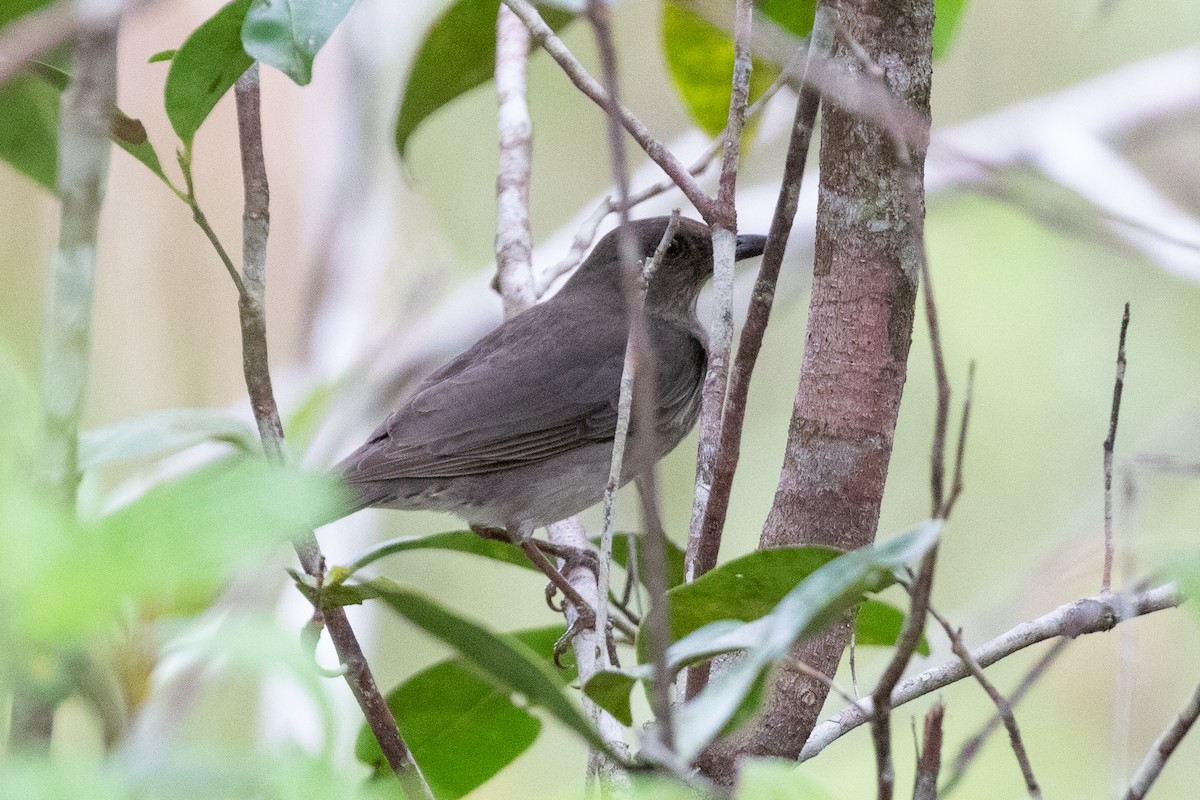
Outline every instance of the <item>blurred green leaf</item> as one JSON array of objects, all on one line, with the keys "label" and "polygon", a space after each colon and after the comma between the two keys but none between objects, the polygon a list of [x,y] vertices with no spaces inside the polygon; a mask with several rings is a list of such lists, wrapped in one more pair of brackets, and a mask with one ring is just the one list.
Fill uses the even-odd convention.
[{"label": "blurred green leaf", "polygon": [[[0,159],[4,159],[49,190],[56,191],[58,110],[61,94],[68,85],[70,75],[53,65],[34,61],[25,66],[25,75],[19,75],[0,89]],[[118,109],[114,112],[112,138],[114,142],[170,185],[141,122],[128,116]]]},{"label": "blurred green leaf", "polygon": [[797,37],[805,37],[811,33],[815,19],[816,0],[756,0],[755,7],[769,18]]},{"label": "blurred green leaf", "polygon": [[[495,30],[500,0],[456,0],[443,12],[427,33],[419,48],[404,89],[395,129],[396,146],[402,157],[405,153],[409,139],[422,122],[440,108],[464,93],[492,79],[495,67]],[[558,8],[543,6],[540,10],[545,22],[557,32],[575,17],[572,13]]]},{"label": "blurred green leaf", "polygon": [[250,426],[226,411],[217,409],[172,409],[152,413],[81,433],[79,448],[79,468],[84,470],[113,461],[162,455],[180,451],[207,441],[220,441],[228,443],[248,453],[258,452],[260,448],[257,433]]},{"label": "blurred green leaf", "polygon": [[[453,658],[438,663],[414,675],[387,695],[387,702],[397,720],[402,735],[438,800],[456,800],[484,783],[529,748],[540,732],[541,721],[513,699],[513,691],[481,676],[464,658]],[[556,641],[566,631],[562,625],[515,632],[508,635],[548,659]],[[360,730],[356,746],[356,757],[381,773],[390,772],[372,732],[365,724]],[[574,678],[574,670],[558,672],[563,684]]]},{"label": "blurred green leaf", "polygon": [[452,646],[475,668],[512,691],[521,693],[530,705],[541,707],[591,745],[619,761],[583,713],[564,693],[560,678],[544,661],[520,642],[492,633],[480,624],[458,614],[422,595],[385,579],[376,579],[368,583],[391,608],[427,633]]},{"label": "blurred green leaf", "polygon": [[30,75],[18,74],[0,88],[0,157],[20,172],[52,193],[56,188],[57,160],[57,135],[59,104],[59,91]]},{"label": "blurred green leaf", "polygon": [[[731,95],[734,60],[734,44],[732,36],[692,10],[673,0],[664,0],[662,15],[663,50],[671,78],[689,114],[699,127],[711,136],[719,135],[727,123]],[[779,73],[779,67],[756,58],[752,62],[748,101],[753,102],[769,87]],[[746,136],[752,132],[748,126]]]},{"label": "blurred green leaf", "polygon": [[301,86],[306,85],[311,81],[313,59],[353,4],[355,0],[253,0],[241,30],[241,40],[247,54],[263,63],[275,67]]},{"label": "blurred green leaf", "polygon": [[[689,762],[718,734],[741,708],[746,697],[759,687],[768,669],[777,661],[788,657],[793,641],[818,631],[858,602],[864,593],[879,590],[893,582],[895,570],[921,557],[937,540],[941,526],[939,521],[926,521],[883,545],[865,548],[842,555],[816,570],[785,596],[770,614],[742,627],[753,631],[756,642],[741,658],[715,673],[707,688],[699,696],[677,709],[677,753],[682,761]],[[728,639],[737,635],[737,630],[728,628],[712,631],[718,623],[696,631],[679,644],[701,644],[702,634],[712,633],[712,640]]]},{"label": "blurred green leaf", "polygon": [[933,58],[938,59],[946,55],[957,31],[962,12],[967,4],[967,0],[935,0],[935,23],[933,33]]},{"label": "blurred green leaf", "polygon": [[335,395],[334,384],[330,382],[321,382],[316,385],[301,398],[296,406],[284,420],[284,428],[287,433],[288,442],[293,452],[302,453],[306,452],[328,413],[331,401]]},{"label": "blurred green leaf", "polygon": [[172,60],[177,52],[177,49],[166,49],[158,52],[150,56],[147,60],[148,64],[163,62],[168,62]]},{"label": "blurred green leaf", "polygon": [[12,21],[44,6],[49,4],[50,0],[5,0],[0,5],[0,29]]},{"label": "blurred green leaf", "polygon": [[[0,550],[10,568],[0,589],[0,597],[10,605],[8,612],[26,633],[36,639],[71,639],[104,629],[130,600],[164,612],[190,611],[206,603],[236,569],[345,501],[340,483],[331,476],[280,469],[256,459],[230,459],[153,489],[130,505],[102,519],[75,528],[50,516],[29,497],[16,497],[17,513],[24,515],[24,525],[5,524],[0,532]],[[7,491],[2,499],[15,497]]]},{"label": "blurred green leaf", "polygon": [[234,0],[197,28],[176,52],[171,62],[164,91],[166,112],[174,130],[189,151],[197,131],[220,99],[254,61],[243,49],[241,37],[242,27],[252,0]]},{"label": "blurred green leaf", "polygon": [[818,784],[809,776],[799,769],[795,761],[776,758],[745,758],[738,762],[738,784],[735,796],[740,800],[835,800],[836,796]]}]

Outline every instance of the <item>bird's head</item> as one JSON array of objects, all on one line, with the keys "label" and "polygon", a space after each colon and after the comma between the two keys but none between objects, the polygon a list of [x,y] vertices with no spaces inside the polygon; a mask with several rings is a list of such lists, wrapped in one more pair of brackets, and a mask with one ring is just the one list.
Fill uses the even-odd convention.
[{"label": "bird's head", "polygon": [[[681,218],[677,229],[647,287],[646,307],[649,313],[676,312],[681,315],[694,315],[696,301],[701,288],[713,275],[713,264],[711,232],[708,226],[696,220]],[[602,283],[621,291],[621,266],[619,230],[613,230],[600,240],[568,284],[582,285]],[[639,264],[652,257],[662,240],[670,220],[668,216],[631,221],[628,225]],[[766,237],[757,235],[738,235],[734,258],[738,260],[762,255]]]}]

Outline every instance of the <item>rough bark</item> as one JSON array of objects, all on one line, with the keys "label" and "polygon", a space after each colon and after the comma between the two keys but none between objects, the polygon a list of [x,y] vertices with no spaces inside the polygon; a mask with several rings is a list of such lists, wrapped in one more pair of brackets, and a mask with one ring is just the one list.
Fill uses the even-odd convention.
[{"label": "rough bark", "polygon": [[[802,367],[780,483],[760,540],[760,548],[805,544],[829,545],[850,550],[873,542],[903,386],[912,331],[919,270],[917,241],[924,218],[923,184],[919,181],[914,203],[905,183],[922,174],[926,140],[910,148],[909,164],[882,129],[829,102],[822,115],[819,199],[813,286]],[[928,121],[931,68],[932,0],[844,0],[832,3],[840,27],[831,67],[855,76],[879,67],[891,91]],[[701,771],[723,784],[732,784],[739,755],[763,755],[795,759],[811,732],[829,688],[803,672],[788,671],[778,674],[759,719],[733,738],[720,742],[701,758]],[[835,673],[850,633],[846,622],[799,646],[796,657],[829,676]],[[864,64],[846,44],[854,40],[864,48],[872,64]]]}]

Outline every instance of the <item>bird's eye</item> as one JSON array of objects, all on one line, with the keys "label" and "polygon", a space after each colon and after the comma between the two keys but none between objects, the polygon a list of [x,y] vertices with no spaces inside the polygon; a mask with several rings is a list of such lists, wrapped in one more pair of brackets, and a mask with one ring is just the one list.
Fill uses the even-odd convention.
[{"label": "bird's eye", "polygon": [[686,246],[681,238],[676,235],[669,244],[665,253],[665,258],[671,260],[676,260],[682,258],[686,252]]}]

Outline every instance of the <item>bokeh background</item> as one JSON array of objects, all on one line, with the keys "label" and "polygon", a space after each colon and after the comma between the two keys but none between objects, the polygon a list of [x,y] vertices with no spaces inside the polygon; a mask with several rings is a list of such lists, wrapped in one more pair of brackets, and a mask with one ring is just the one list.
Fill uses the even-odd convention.
[{"label": "bokeh background", "polygon": [[[1130,459],[1146,452],[1200,461],[1200,242],[1191,240],[1192,279],[1109,236],[1095,205],[1020,164],[981,187],[940,192],[928,202],[928,241],[948,364],[959,399],[970,359],[979,364],[963,497],[944,541],[933,601],[975,644],[1070,600],[1098,592],[1102,551],[1102,442],[1107,432],[1120,308],[1130,301],[1129,364],[1117,446],[1118,482],[1132,475],[1138,500],[1119,502],[1122,582],[1143,578],[1200,546],[1200,481],[1131,470]],[[410,58],[440,3],[361,0],[319,56],[312,85],[300,89],[269,69],[263,72],[264,122],[272,201],[268,288],[272,355],[286,417],[319,385],[340,385],[307,459],[320,466],[349,451],[414,375],[469,343],[500,311],[487,288],[494,235],[495,97],[485,86],[431,118],[399,159],[390,130]],[[174,407],[228,407],[246,416],[234,290],[186,208],[138,163],[115,151],[102,230],[87,426]],[[1017,711],[1034,767],[1048,797],[1102,797],[1125,777],[1200,679],[1200,615],[1187,606],[1075,642]],[[1200,6],[1191,0],[1134,3],[971,0],[950,53],[934,69],[934,133],[1035,97],[1051,94],[1145,58],[1200,44]],[[755,384],[723,557],[752,550],[774,494],[802,350],[812,232],[798,226]],[[541,53],[529,66],[535,147],[532,217],[540,264],[558,260],[577,217],[606,192],[610,178],[602,117]],[[0,165],[0,334],[32,374],[37,368],[47,266],[56,234],[57,204],[31,182]],[[416,553],[386,564],[386,573],[505,630],[551,623],[539,580],[515,569],[450,554]],[[166,64],[146,64],[149,55],[177,45],[219,6],[210,0],[156,4],[131,16],[122,32],[119,98],[123,111],[142,120],[168,166],[176,143],[161,106]],[[924,317],[918,320],[880,530],[885,537],[928,514],[928,453],[935,398]],[[662,64],[657,3],[629,0],[614,9],[626,101],[664,141],[692,130]],[[1200,217],[1200,102],[1108,142],[1182,211]],[[241,189],[232,100],[226,97],[195,140],[199,198],[227,244],[239,240]],[[281,695],[243,684],[215,687],[194,735],[234,743],[295,729]],[[576,791],[582,784],[583,749],[550,724],[530,753],[476,793],[480,798]],[[860,797],[874,791],[869,736],[862,728],[798,771],[835,797]],[[402,623],[363,618],[381,685],[388,687],[445,652]],[[320,534],[335,562],[373,537],[455,529],[457,521],[435,515],[368,512]],[[769,120],[790,118],[791,94],[783,92],[746,159],[742,187],[773,196],[785,143]],[[1002,736],[994,737],[961,790],[963,797],[1021,797],[1020,775]],[[682,543],[689,513],[694,439],[663,462],[664,507],[670,535]],[[977,686],[965,682],[946,690],[948,754],[980,725],[991,707]],[[1200,779],[1200,739],[1191,738],[1168,767],[1153,796],[1191,798]],[[930,697],[897,712],[896,747],[900,786],[911,779],[909,717],[923,714]],[[988,671],[1002,689],[1010,688],[1041,651],[1038,647]],[[565,39],[589,66],[596,63],[588,31],[576,25]],[[109,487],[154,473],[151,464],[98,476]],[[747,203],[739,222],[743,231],[766,231],[768,216]],[[859,652],[859,675],[866,688],[885,654]],[[913,664],[918,669],[951,658],[943,636],[931,631],[934,654]],[[1200,74],[1165,74],[1162,81],[1200,81]],[[637,517],[626,502],[620,524],[633,528]],[[1118,109],[1131,99],[1115,93],[1104,101]],[[263,579],[284,586],[281,572],[263,570]]]}]

